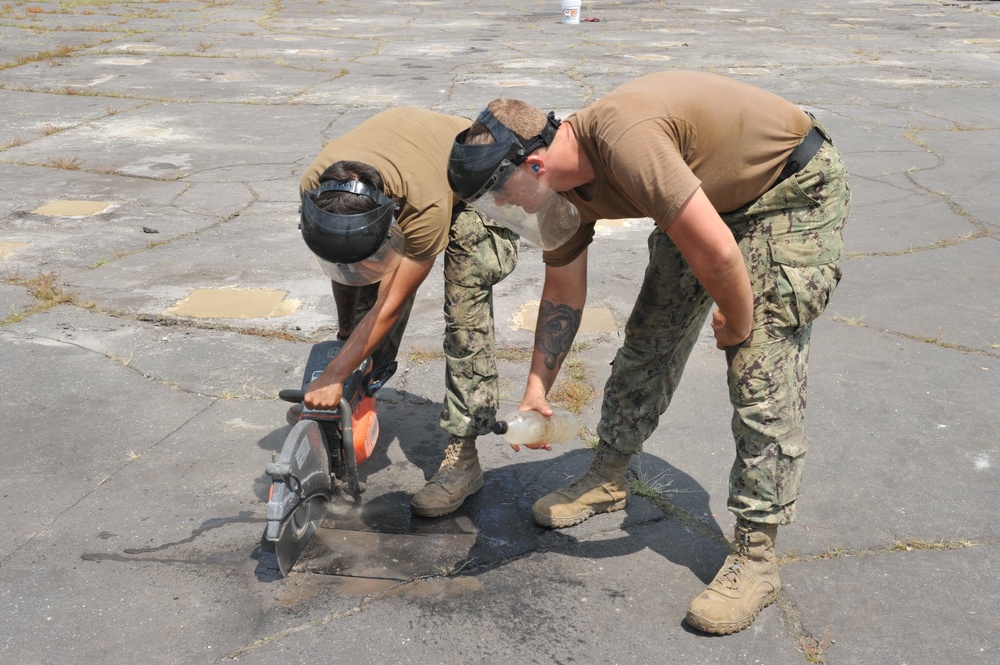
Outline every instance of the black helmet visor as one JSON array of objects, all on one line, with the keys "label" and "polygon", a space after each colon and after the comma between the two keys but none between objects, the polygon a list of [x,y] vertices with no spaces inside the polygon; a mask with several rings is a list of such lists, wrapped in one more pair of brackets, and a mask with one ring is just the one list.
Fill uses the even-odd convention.
[{"label": "black helmet visor", "polygon": [[[315,255],[325,273],[335,281],[346,284],[365,284],[378,282],[399,264],[405,242],[403,236],[394,219],[395,205],[393,199],[362,183],[353,181],[329,181],[303,194],[300,227],[305,242]],[[366,196],[376,202],[376,207],[366,212],[355,214],[336,214],[320,208],[315,201],[323,192],[342,191]]]}]

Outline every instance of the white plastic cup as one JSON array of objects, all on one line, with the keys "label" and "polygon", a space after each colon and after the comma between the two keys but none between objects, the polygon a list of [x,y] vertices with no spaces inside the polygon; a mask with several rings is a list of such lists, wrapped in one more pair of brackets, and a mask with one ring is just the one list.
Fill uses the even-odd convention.
[{"label": "white plastic cup", "polygon": [[580,18],[581,0],[561,0],[562,14],[562,24],[579,24]]}]

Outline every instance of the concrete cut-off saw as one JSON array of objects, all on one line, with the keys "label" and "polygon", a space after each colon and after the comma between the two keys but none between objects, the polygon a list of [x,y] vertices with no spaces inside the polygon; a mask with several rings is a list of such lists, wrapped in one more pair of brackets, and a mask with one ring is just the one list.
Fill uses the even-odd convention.
[{"label": "concrete cut-off saw", "polygon": [[[394,373],[396,362],[374,375],[372,359],[368,356],[344,383],[340,407],[335,410],[312,410],[302,405],[301,414],[289,433],[278,456],[265,470],[272,482],[266,513],[267,524],[265,538],[273,542],[281,575],[287,575],[322,522],[326,512],[326,503],[332,498],[339,479],[353,495],[360,495],[366,489],[358,476],[358,466],[370,456],[377,442],[379,430],[375,394]],[[318,377],[343,346],[343,341],[333,340],[313,345],[306,365],[300,390],[280,390],[279,399],[302,404],[308,384]]]}]

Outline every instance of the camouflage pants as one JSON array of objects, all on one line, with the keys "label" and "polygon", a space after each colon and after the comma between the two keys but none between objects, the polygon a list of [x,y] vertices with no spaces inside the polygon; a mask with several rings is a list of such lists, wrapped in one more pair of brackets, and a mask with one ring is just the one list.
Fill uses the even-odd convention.
[{"label": "camouflage pants", "polygon": [[[815,157],[799,172],[742,209],[722,216],[738,241],[747,266],[754,295],[754,327],[746,343],[726,351],[730,400],[733,406],[732,429],[737,449],[729,480],[729,509],[738,516],[755,522],[786,524],[792,521],[807,447],[803,424],[806,401],[806,372],[811,324],[824,309],[841,276],[838,263],[843,247],[842,230],[850,211],[850,194],[846,171],[834,146],[825,143]],[[624,453],[638,452],[668,406],[713,303],[667,234],[655,229],[649,239],[650,259],[638,298],[627,324],[624,343],[614,360],[605,391],[598,433],[602,442]]]},{"label": "camouflage pants", "polygon": [[445,431],[456,436],[477,436],[491,432],[499,403],[499,391],[494,329],[493,286],[506,277],[516,267],[519,236],[501,227],[488,225],[479,213],[470,208],[454,217],[445,256],[444,267],[445,296],[444,313],[446,327],[443,347],[446,361],[445,394],[440,423]]},{"label": "camouflage pants", "polygon": [[[400,317],[381,344],[372,353],[373,370],[376,376],[384,369],[395,361],[415,298],[411,296],[406,303]],[[353,320],[356,327],[376,303],[378,297],[379,283],[361,286],[339,287],[346,289],[358,289],[358,299]]]},{"label": "camouflage pants", "polygon": [[[503,228],[485,224],[479,213],[470,208],[453,215],[444,261],[445,300],[444,315],[446,326],[443,346],[446,361],[445,392],[440,424],[445,431],[456,436],[476,436],[491,432],[499,402],[498,376],[495,353],[492,288],[513,270],[517,261],[518,235]],[[413,304],[412,296],[402,316],[373,355],[375,371],[389,365],[396,358]],[[354,322],[358,323],[377,301],[378,288],[376,284],[361,287]]]}]

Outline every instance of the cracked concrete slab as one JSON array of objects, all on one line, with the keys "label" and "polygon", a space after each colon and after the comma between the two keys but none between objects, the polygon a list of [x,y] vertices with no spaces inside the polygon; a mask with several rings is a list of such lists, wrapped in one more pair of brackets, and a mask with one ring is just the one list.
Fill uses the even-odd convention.
[{"label": "cracked concrete slab", "polygon": [[[132,663],[139,644],[148,663],[344,659],[361,663],[496,660],[515,662],[736,663],[996,661],[1000,643],[988,620],[996,614],[996,445],[998,225],[994,197],[999,8],[994,3],[870,2],[825,7],[787,1],[584,5],[599,22],[562,26],[557,5],[495,0],[460,7],[435,2],[252,0],[239,3],[27,3],[0,6],[0,304],[10,315],[0,327],[5,466],[11,471],[0,499],[10,534],[0,552],[2,661]],[[333,297],[296,231],[298,178],[324,143],[390,105],[409,104],[472,117],[494,96],[520,96],[563,117],[633,77],[666,68],[713,70],[765,87],[814,112],[833,135],[853,175],[854,215],[846,230],[845,278],[813,333],[807,432],[811,440],[798,520],[778,537],[785,591],[746,631],[719,640],[685,629],[683,613],[725,557],[732,521],[725,504],[732,449],[724,363],[706,326],[661,425],[629,467],[637,484],[627,508],[555,532],[533,524],[531,503],[587,468],[605,380],[645,266],[648,219],[601,224],[591,253],[588,308],[612,313],[616,324],[581,333],[576,356],[595,395],[579,414],[585,436],[552,451],[515,453],[494,435],[481,440],[485,487],[453,515],[432,521],[412,517],[408,500],[436,470],[445,440],[438,423],[443,387],[441,261],[433,268],[416,301],[396,375],[380,393],[382,440],[361,473],[369,488],[359,502],[339,493],[326,516],[328,563],[283,579],[261,535],[269,482],[263,471],[289,431],[275,390],[299,385],[309,344],[336,332]],[[517,324],[518,311],[541,294],[540,252],[524,245],[518,268],[494,290],[502,410],[515,408],[523,392],[532,333]],[[302,305],[286,317],[241,319],[164,315],[165,310],[197,290],[268,289]],[[112,207],[94,216],[47,216],[33,212],[55,200],[111,202]],[[53,284],[60,293],[29,292],[31,280]],[[348,538],[353,565],[332,546]],[[381,565],[398,579],[376,580]]]},{"label": "cracked concrete slab", "polygon": [[[998,564],[995,540],[990,543],[936,549],[937,542],[920,543],[926,550],[903,546],[896,554],[835,556],[832,560],[817,560],[786,565],[782,570],[786,594],[795,599],[804,625],[815,635],[822,636],[830,658],[845,662],[927,662],[953,658],[959,652],[968,663],[989,663],[996,657],[996,646],[988,636],[992,631],[992,623],[1000,608],[996,594],[982,594],[976,585],[986,582],[982,573]],[[901,656],[910,652],[914,638],[923,644],[920,656]],[[871,593],[878,588],[891,588],[893,593]],[[814,611],[820,605],[825,609],[822,613]]]}]

